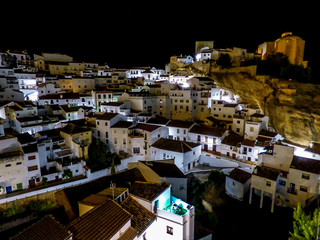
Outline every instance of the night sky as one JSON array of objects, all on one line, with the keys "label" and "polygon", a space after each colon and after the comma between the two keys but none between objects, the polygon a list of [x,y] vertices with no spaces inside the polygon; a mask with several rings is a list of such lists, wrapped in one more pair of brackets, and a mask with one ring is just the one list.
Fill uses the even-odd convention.
[{"label": "night sky", "polygon": [[311,5],[302,5],[308,1],[300,2],[293,1],[285,3],[278,1],[249,1],[246,5],[242,0],[237,3],[230,1],[212,1],[208,4],[204,1],[180,2],[181,6],[177,5],[171,6],[174,1],[158,4],[149,1],[144,3],[137,1],[110,3],[111,1],[100,2],[88,1],[64,2],[56,1],[44,1],[30,5],[30,3],[18,4],[7,1],[7,6],[2,7],[1,14],[1,28],[0,49],[25,49],[37,52],[59,52],[69,54],[79,61],[88,61],[106,63],[111,67],[153,66],[164,68],[165,64],[169,62],[170,56],[177,54],[194,54],[195,40],[214,40],[216,48],[238,47],[247,48],[250,52],[254,52],[258,45],[266,41],[272,41],[279,37],[283,32],[290,31],[306,40],[305,59],[315,63],[315,54],[313,50],[316,43],[317,25],[315,11],[315,2]]}]

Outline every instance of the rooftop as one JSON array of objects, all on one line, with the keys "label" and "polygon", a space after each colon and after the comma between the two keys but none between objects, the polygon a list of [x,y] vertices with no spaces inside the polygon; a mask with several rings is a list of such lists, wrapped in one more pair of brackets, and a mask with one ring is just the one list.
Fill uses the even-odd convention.
[{"label": "rooftop", "polygon": [[137,231],[138,235],[142,234],[155,220],[156,219],[156,215],[148,210],[137,201],[131,196],[129,196],[126,200],[121,203],[121,206],[126,210],[132,215],[131,224],[132,227]]},{"label": "rooftop", "polygon": [[320,174],[320,161],[318,160],[307,158],[302,157],[294,156],[290,166],[290,168],[312,173],[316,174]]},{"label": "rooftop", "polygon": [[67,124],[69,125],[67,125],[61,129],[61,133],[62,132],[69,134],[75,134],[91,131],[91,129],[86,127],[80,127],[74,124],[70,123]]},{"label": "rooftop", "polygon": [[171,127],[186,128],[190,128],[194,123],[195,122],[191,122],[180,120],[170,120],[170,122],[165,126]]},{"label": "rooftop", "polygon": [[229,176],[230,178],[235,180],[239,182],[244,184],[245,183],[251,178],[252,174],[249,173],[245,171],[238,168],[234,168],[230,173]]},{"label": "rooftop", "polygon": [[155,183],[146,182],[136,181],[130,190],[131,194],[132,194],[135,196],[139,197],[148,201],[151,202],[154,200],[162,193],[168,188],[171,187],[169,186],[171,185],[166,182],[162,182],[161,184]]},{"label": "rooftop", "polygon": [[194,133],[206,135],[218,137],[221,137],[224,133],[225,132],[215,127],[202,126],[198,125],[194,125],[190,130],[189,132],[192,133]]},{"label": "rooftop", "polygon": [[139,129],[144,130],[150,132],[151,132],[159,128],[160,126],[150,124],[138,123],[136,125],[131,128],[135,129]]},{"label": "rooftop", "polygon": [[182,153],[186,153],[187,152],[192,151],[192,149],[201,145],[201,144],[196,143],[192,142],[187,142],[176,140],[168,139],[164,138],[160,138],[160,139],[151,145],[153,147],[170,151],[178,152]]},{"label": "rooftop", "polygon": [[96,117],[97,120],[110,120],[120,114],[116,113],[112,113],[104,112],[106,113],[98,114],[98,113],[93,116]]},{"label": "rooftop", "polygon": [[130,213],[125,210],[118,204],[114,200],[109,200],[103,204],[92,209],[70,223],[66,228],[73,233],[74,239],[84,239],[88,240],[93,239],[110,239],[129,221],[132,217]]},{"label": "rooftop", "polygon": [[262,166],[257,166],[253,174],[254,175],[265,178],[275,181],[277,180],[279,173],[280,175],[280,170],[275,169],[273,168]]},{"label": "rooftop", "polygon": [[14,240],[64,240],[68,239],[73,235],[68,231],[59,223],[52,217],[50,216],[45,216],[39,221],[32,225],[28,228],[11,239]]},{"label": "rooftop", "polygon": [[161,177],[182,178],[186,178],[186,177],[181,171],[174,163],[170,163],[158,161],[141,161],[150,168]]}]

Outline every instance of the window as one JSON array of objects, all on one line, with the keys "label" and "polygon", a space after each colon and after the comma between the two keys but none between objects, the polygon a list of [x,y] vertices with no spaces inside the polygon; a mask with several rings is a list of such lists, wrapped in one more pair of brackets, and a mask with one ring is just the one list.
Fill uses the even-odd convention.
[{"label": "window", "polygon": [[286,182],[282,180],[279,180],[278,184],[279,182],[279,185],[284,186],[286,185]]},{"label": "window", "polygon": [[105,126],[108,126],[108,124],[109,123],[105,122]]},{"label": "window", "polygon": [[16,165],[21,165],[23,163],[21,162],[17,162]]},{"label": "window", "polygon": [[133,153],[135,154],[139,154],[140,152],[140,148],[138,146],[137,148],[133,148]]},{"label": "window", "polygon": [[5,167],[11,167],[11,164],[6,164]]},{"label": "window", "polygon": [[250,127],[250,132],[254,132],[254,127]]},{"label": "window", "polygon": [[28,167],[28,171],[31,171],[38,170],[38,166],[37,165],[33,165],[35,166]]},{"label": "window", "polygon": [[167,226],[167,233],[171,235],[173,235],[173,228],[169,226]]},{"label": "window", "polygon": [[307,192],[308,190],[308,188],[304,186],[300,186],[300,191]]},{"label": "window", "polygon": [[302,178],[308,180],[309,180],[310,176],[309,174],[302,173]]},{"label": "window", "polygon": [[179,134],[179,129],[177,129],[177,134]]},{"label": "window", "polygon": [[28,156],[28,160],[32,160],[36,159],[36,156],[34,155],[30,156]]},{"label": "window", "polygon": [[266,186],[271,187],[271,182],[270,181],[266,181]]}]

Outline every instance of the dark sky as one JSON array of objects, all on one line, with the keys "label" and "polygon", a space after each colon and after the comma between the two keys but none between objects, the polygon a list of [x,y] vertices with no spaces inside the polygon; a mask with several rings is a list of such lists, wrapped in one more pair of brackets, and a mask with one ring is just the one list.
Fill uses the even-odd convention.
[{"label": "dark sky", "polygon": [[30,51],[49,52],[60,52],[72,55],[76,60],[105,62],[111,67],[127,67],[144,65],[162,67],[167,63],[172,55],[179,54],[194,54],[195,40],[214,40],[216,48],[222,48],[238,46],[253,52],[261,42],[274,40],[280,36],[282,32],[290,31],[306,40],[306,57],[308,61],[312,59],[316,41],[315,34],[318,27],[314,13],[315,5],[301,5],[305,2],[290,1],[286,3],[278,1],[252,1],[237,3],[233,1],[206,1],[184,1],[177,5],[171,6],[172,2],[142,2],[137,1],[110,3],[111,1],[100,2],[88,1],[45,1],[20,4],[8,3],[1,11],[1,28],[0,49],[26,49]]}]

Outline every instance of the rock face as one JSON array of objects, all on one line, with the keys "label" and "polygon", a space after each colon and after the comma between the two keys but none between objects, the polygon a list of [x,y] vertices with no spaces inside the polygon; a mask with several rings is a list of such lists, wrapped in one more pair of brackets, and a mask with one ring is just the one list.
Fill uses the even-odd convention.
[{"label": "rock face", "polygon": [[248,67],[226,70],[216,70],[212,68],[206,73],[201,74],[211,76],[215,80],[218,87],[231,91],[241,97],[243,101],[254,103],[258,105],[265,115],[269,116],[269,122],[276,130],[279,133],[290,141],[299,144],[307,146],[312,141],[320,141],[320,85],[287,81],[287,80],[272,79],[268,76],[255,76],[255,65]]}]

